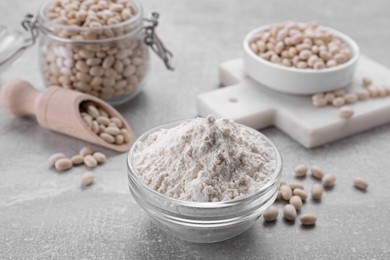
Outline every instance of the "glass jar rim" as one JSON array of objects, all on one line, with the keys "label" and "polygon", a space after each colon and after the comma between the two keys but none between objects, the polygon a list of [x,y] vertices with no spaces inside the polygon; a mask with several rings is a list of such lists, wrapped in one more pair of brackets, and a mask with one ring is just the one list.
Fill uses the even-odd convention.
[{"label": "glass jar rim", "polygon": [[142,5],[136,0],[128,0],[134,4],[136,11],[136,15],[129,19],[119,23],[111,25],[106,25],[98,27],[83,27],[71,25],[63,25],[49,19],[46,14],[46,11],[51,1],[49,0],[39,8],[37,21],[41,32],[47,33],[51,34],[52,30],[51,28],[61,29],[65,30],[82,32],[91,31],[109,30],[114,29],[125,27],[126,25],[135,24],[139,21],[138,29],[131,32],[127,34],[115,37],[105,39],[91,40],[76,40],[55,36],[53,37],[59,40],[73,42],[88,43],[97,42],[101,43],[107,40],[110,41],[120,39],[124,36],[128,36],[139,31],[142,27],[143,9]]},{"label": "glass jar rim", "polygon": [[265,193],[280,179],[282,171],[282,159],[281,155],[279,151],[270,139],[260,132],[250,127],[240,124],[240,126],[254,131],[267,141],[268,145],[270,145],[275,153],[275,159],[276,163],[274,172],[269,178],[267,183],[254,193],[247,196],[243,196],[239,198],[227,201],[211,202],[201,202],[189,201],[177,199],[170,197],[158,192],[147,185],[137,176],[135,166],[134,168],[133,159],[135,151],[139,142],[144,139],[151,134],[163,128],[168,125],[172,125],[176,126],[184,122],[188,122],[193,119],[186,119],[182,120],[178,120],[166,123],[153,128],[147,131],[137,138],[133,144],[128,154],[127,158],[127,162],[128,174],[134,176],[134,180],[136,181],[136,185],[151,193],[159,198],[159,199],[166,200],[169,202],[178,206],[182,206],[196,208],[201,208],[205,209],[210,208],[220,208],[236,206],[236,205],[250,201]]}]

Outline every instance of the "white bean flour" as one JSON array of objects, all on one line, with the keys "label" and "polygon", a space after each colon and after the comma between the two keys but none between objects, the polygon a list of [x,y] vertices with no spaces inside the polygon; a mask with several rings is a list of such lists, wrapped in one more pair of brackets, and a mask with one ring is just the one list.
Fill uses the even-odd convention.
[{"label": "white bean flour", "polygon": [[268,141],[261,137],[257,131],[243,127],[228,119],[215,119],[212,115],[206,118],[198,118],[169,129],[163,129],[151,134],[145,142],[138,144],[134,157],[134,166],[141,180],[153,189],[172,198],[190,201],[205,202],[214,202],[231,200],[254,193],[269,180],[269,178],[274,172],[276,166],[275,151]]}]

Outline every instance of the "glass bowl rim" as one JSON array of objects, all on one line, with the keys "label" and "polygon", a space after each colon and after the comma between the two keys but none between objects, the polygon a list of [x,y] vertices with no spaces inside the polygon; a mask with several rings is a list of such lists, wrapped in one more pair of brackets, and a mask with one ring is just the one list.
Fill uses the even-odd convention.
[{"label": "glass bowl rim", "polygon": [[282,166],[283,164],[281,154],[272,141],[261,132],[253,128],[237,123],[241,127],[254,131],[266,141],[274,149],[276,163],[274,172],[265,185],[264,185],[256,192],[250,195],[227,201],[211,202],[198,202],[176,199],[165,195],[149,187],[135,174],[136,172],[133,162],[134,153],[139,142],[152,133],[167,127],[163,126],[172,126],[170,128],[177,126],[183,123],[190,121],[194,119],[184,119],[167,122],[150,129],[145,132],[136,139],[128,153],[127,160],[127,165],[129,180],[131,174],[134,178],[136,185],[141,187],[152,195],[156,196],[160,199],[165,200],[178,206],[182,206],[194,208],[212,209],[217,208],[230,207],[238,205],[244,202],[249,202],[263,195],[280,179],[282,171]]}]

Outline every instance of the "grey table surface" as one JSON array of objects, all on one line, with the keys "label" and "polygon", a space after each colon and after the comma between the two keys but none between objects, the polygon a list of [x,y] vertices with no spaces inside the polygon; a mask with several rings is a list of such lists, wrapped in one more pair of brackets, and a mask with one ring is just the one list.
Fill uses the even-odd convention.
[{"label": "grey table surface", "polygon": [[[279,147],[284,159],[283,175],[285,179],[291,179],[294,166],[299,163],[316,164],[338,176],[334,190],[326,192],[321,203],[307,202],[302,211],[317,213],[318,222],[314,229],[303,229],[298,223],[288,224],[280,217],[274,225],[266,225],[260,220],[248,231],[230,240],[214,244],[195,244],[181,241],[159,231],[135,202],[127,190],[126,153],[120,154],[96,147],[109,155],[108,163],[95,169],[96,184],[84,191],[79,188],[80,176],[86,169],[81,166],[61,175],[47,167],[47,159],[51,154],[59,151],[69,155],[76,153],[85,143],[81,141],[40,128],[34,118],[15,118],[0,110],[0,259],[237,259],[390,259],[390,159],[390,124],[313,150],[306,149],[277,129],[270,128],[263,131]],[[137,136],[150,128],[169,121],[197,116],[195,98],[197,94],[218,88],[218,63],[241,56],[241,40],[248,31],[260,25],[287,20],[309,21],[314,20],[347,33],[357,41],[363,53],[390,67],[390,4],[389,0],[365,1],[309,1],[171,0],[144,0],[143,5],[147,11],[158,10],[162,14],[159,34],[175,55],[177,69],[173,72],[166,71],[160,61],[154,58],[150,78],[143,92],[133,100],[118,108],[134,129]],[[37,50],[33,47],[0,76],[2,81],[12,78],[23,78],[30,81],[39,89],[43,89],[37,61]],[[42,1],[2,0],[0,4],[0,23],[17,28],[24,13],[36,11]],[[352,178],[357,175],[365,176],[371,184],[366,194],[351,187]],[[316,182],[309,178],[303,181],[308,185]]]}]

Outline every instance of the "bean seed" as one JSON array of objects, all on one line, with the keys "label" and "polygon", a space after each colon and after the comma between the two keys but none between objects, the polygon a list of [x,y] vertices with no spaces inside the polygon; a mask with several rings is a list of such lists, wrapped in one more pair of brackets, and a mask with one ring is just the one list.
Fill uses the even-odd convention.
[{"label": "bean seed", "polygon": [[357,188],[361,190],[366,190],[368,188],[368,184],[369,185],[367,180],[361,177],[355,177],[353,180],[353,185]]},{"label": "bean seed", "polygon": [[322,179],[323,186],[326,188],[330,188],[334,186],[336,180],[336,176],[333,174],[325,174],[323,178]]},{"label": "bean seed", "polygon": [[323,107],[327,105],[327,100],[324,98],[320,98],[313,100],[313,105],[316,107]]},{"label": "bean seed", "polygon": [[91,155],[86,155],[84,158],[84,163],[87,167],[92,168],[96,167],[97,165],[97,160]]},{"label": "bean seed", "polygon": [[121,133],[124,137],[126,143],[129,142],[130,142],[131,138],[130,134],[127,129],[123,129],[122,127],[121,132]]},{"label": "bean seed", "polygon": [[353,93],[350,93],[346,94],[344,98],[345,98],[346,103],[352,104],[350,103],[355,103],[358,99],[357,95]]},{"label": "bean seed", "polygon": [[119,134],[115,136],[115,144],[119,145],[123,144],[125,140],[124,141],[124,136],[120,134]]},{"label": "bean seed", "polygon": [[88,58],[92,58],[94,57],[94,53],[90,51],[84,50],[80,50],[78,54],[83,58],[88,59]]},{"label": "bean seed", "polygon": [[107,133],[101,133],[99,136],[105,141],[109,143],[113,143],[115,142],[115,138],[111,135]]},{"label": "bean seed", "polygon": [[95,180],[95,175],[91,172],[86,172],[82,175],[80,183],[81,187],[85,187],[89,186],[93,184]]},{"label": "bean seed", "polygon": [[86,64],[90,66],[95,66],[100,64],[101,63],[101,59],[99,58],[90,58],[86,60]]},{"label": "bean seed", "polygon": [[99,132],[99,125],[97,121],[95,120],[93,120],[92,123],[91,128],[92,132],[96,133],[95,134]]},{"label": "bean seed", "polygon": [[80,150],[79,154],[84,157],[88,155],[92,155],[94,152],[90,147],[86,146],[84,147]]},{"label": "bean seed", "polygon": [[93,105],[88,105],[87,110],[88,113],[94,118],[100,117],[99,116],[99,112],[95,106]]},{"label": "bean seed", "polygon": [[295,195],[291,197],[289,201],[290,204],[295,207],[296,210],[300,210],[302,206],[302,200],[299,196]]},{"label": "bean seed", "polygon": [[338,107],[342,107],[345,103],[345,101],[344,97],[336,97],[333,101],[333,103],[332,101],[333,106]]},{"label": "bean seed", "polygon": [[311,189],[312,199],[315,200],[320,200],[322,196],[323,192],[323,187],[319,184],[314,184]]},{"label": "bean seed", "polygon": [[93,156],[99,164],[101,164],[105,163],[107,159],[106,160],[106,156],[103,153],[99,152],[95,152],[93,155]]},{"label": "bean seed", "polygon": [[321,180],[323,178],[324,174],[323,171],[317,166],[315,165],[310,168],[311,174],[314,178]]},{"label": "bean seed", "polygon": [[325,95],[325,100],[326,98],[327,103],[332,104],[334,99],[335,99],[335,97],[334,93],[330,92]]},{"label": "bean seed", "polygon": [[283,210],[283,214],[285,219],[291,221],[295,221],[297,214],[295,207],[289,204],[288,204],[284,206]]},{"label": "bean seed", "polygon": [[62,153],[56,153],[52,155],[51,155],[48,160],[50,168],[51,167],[52,167],[56,164],[54,163],[60,159],[66,158],[66,156]]},{"label": "bean seed", "polygon": [[362,79],[362,83],[363,87],[367,87],[371,85],[373,83],[372,79],[367,77],[363,77]]},{"label": "bean seed", "polygon": [[346,93],[344,90],[340,89],[338,90],[337,90],[333,92],[336,97],[344,97]]},{"label": "bean seed", "polygon": [[269,222],[275,221],[276,220],[278,215],[278,211],[277,207],[273,206],[271,206],[265,210],[263,214],[263,217],[264,221]]},{"label": "bean seed", "polygon": [[308,196],[306,192],[304,190],[300,189],[294,189],[293,194],[298,196],[302,199],[301,200],[305,201],[306,200]]},{"label": "bean seed", "polygon": [[354,113],[354,110],[351,108],[347,106],[344,106],[339,109],[339,113],[340,117],[347,119],[352,117]]},{"label": "bean seed", "polygon": [[84,158],[83,156],[79,154],[80,155],[74,155],[71,159],[73,165],[79,165],[83,163]]},{"label": "bean seed", "polygon": [[294,172],[296,177],[305,177],[307,173],[308,169],[306,165],[300,164],[302,165],[298,165],[295,169]]},{"label": "bean seed", "polygon": [[280,188],[281,195],[284,200],[288,201],[292,196],[292,189],[287,185],[282,185]]},{"label": "bean seed", "polygon": [[54,165],[56,170],[61,171],[65,171],[71,168],[72,168],[73,165],[71,160],[67,158],[61,158],[56,161]]},{"label": "bean seed", "polygon": [[300,218],[300,221],[302,225],[309,226],[315,225],[317,218],[314,214],[310,214],[306,213],[307,214],[303,214]]},{"label": "bean seed", "polygon": [[104,116],[100,116],[96,119],[99,124],[103,124],[104,126],[108,126],[110,122],[110,119],[108,117]]},{"label": "bean seed", "polygon": [[110,120],[111,122],[115,123],[118,128],[121,128],[123,125],[122,120],[118,119],[120,118],[115,117],[111,117]]},{"label": "bean seed", "polygon": [[372,86],[372,85],[368,87],[368,91],[370,95],[370,97],[374,98],[379,96],[379,92],[377,87],[376,86]]},{"label": "bean seed", "polygon": [[89,67],[84,61],[80,60],[78,61],[77,61],[75,65],[76,69],[77,69],[82,72],[87,72],[89,71]]},{"label": "bean seed", "polygon": [[355,94],[357,94],[358,100],[367,100],[370,96],[369,92],[366,90],[360,90]]},{"label": "bean seed", "polygon": [[111,135],[114,136],[118,135],[120,133],[120,129],[116,127],[108,126],[110,127],[107,127],[105,131],[106,133]]},{"label": "bean seed", "polygon": [[289,183],[288,185],[292,190],[297,189],[304,189],[304,186],[300,183]]}]

